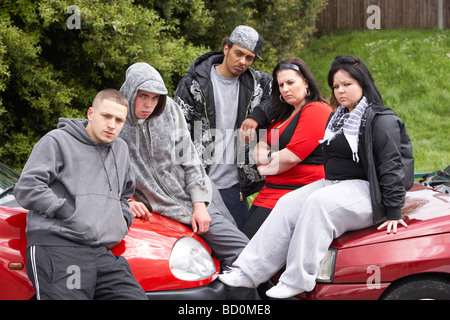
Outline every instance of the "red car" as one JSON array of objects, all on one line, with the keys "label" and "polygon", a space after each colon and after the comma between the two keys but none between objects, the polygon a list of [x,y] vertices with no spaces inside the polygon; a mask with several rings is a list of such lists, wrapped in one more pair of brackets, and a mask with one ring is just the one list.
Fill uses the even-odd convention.
[{"label": "red car", "polygon": [[[212,299],[225,299],[225,286],[217,279],[220,269],[219,262],[211,256],[211,249],[203,240],[184,225],[153,213],[150,222],[136,218],[128,234],[121,242],[111,249],[115,254],[122,255],[128,260],[134,275],[146,292],[148,298],[152,300],[165,299],[207,300]],[[0,300],[34,299],[35,293],[34,289],[27,276],[25,264],[26,236],[25,232],[27,211],[19,207],[12,194],[14,184],[19,177],[16,173],[0,163]]]},{"label": "red car", "polygon": [[396,299],[450,299],[450,166],[431,178],[424,181],[420,184],[416,182],[413,188],[407,194],[406,203],[402,211],[404,220],[408,224],[408,228],[400,227],[397,234],[388,234],[384,231],[379,231],[374,227],[347,233],[335,240],[330,247],[326,258],[322,261],[321,268],[316,287],[312,292],[299,295],[299,299],[336,299],[347,300],[362,299],[366,300],[379,299],[391,300]]},{"label": "red car", "polygon": [[[409,191],[403,212],[408,228],[400,228],[396,235],[377,230],[373,227],[345,234],[333,242],[322,264],[315,289],[296,297],[302,299],[450,299],[450,194],[450,167],[422,183],[428,187],[418,183]],[[204,241],[183,225],[155,214],[150,222],[136,219],[125,239],[111,250],[127,258],[134,274],[151,299],[224,299],[225,286],[216,279],[220,268],[218,261],[210,256],[211,251]],[[34,297],[34,291],[25,271],[25,239],[26,211],[18,207],[12,195],[12,188],[17,178],[16,174],[0,164],[0,299],[30,299]]]}]

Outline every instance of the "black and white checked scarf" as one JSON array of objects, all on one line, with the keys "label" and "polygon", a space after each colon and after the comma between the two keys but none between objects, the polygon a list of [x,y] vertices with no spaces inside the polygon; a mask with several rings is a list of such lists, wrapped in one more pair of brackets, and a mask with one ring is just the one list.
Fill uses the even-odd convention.
[{"label": "black and white checked scarf", "polygon": [[359,162],[358,151],[359,134],[361,123],[368,105],[367,98],[363,97],[358,104],[354,110],[349,113],[345,113],[346,107],[340,106],[330,121],[325,132],[324,138],[319,142],[322,143],[326,141],[329,143],[338,134],[343,133],[347,140],[352,151],[354,161]]}]

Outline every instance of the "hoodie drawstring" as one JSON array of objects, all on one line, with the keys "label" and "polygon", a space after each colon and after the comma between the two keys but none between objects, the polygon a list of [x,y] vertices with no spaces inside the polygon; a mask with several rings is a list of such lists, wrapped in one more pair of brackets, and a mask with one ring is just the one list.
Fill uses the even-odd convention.
[{"label": "hoodie drawstring", "polygon": [[[101,151],[97,143],[96,146],[96,147],[101,159],[102,163],[107,179],[110,193],[112,193],[112,187],[110,179],[107,171]],[[117,191],[120,192],[119,175],[118,173],[117,162],[113,148],[110,146],[109,148],[112,153],[114,160],[115,169],[117,178]]]}]

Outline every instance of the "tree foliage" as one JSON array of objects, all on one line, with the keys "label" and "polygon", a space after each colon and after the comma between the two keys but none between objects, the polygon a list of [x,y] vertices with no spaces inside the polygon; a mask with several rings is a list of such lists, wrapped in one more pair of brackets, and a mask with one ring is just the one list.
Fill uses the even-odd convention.
[{"label": "tree foliage", "polygon": [[21,168],[27,159],[32,147],[42,135],[55,127],[60,117],[84,117],[96,93],[103,88],[121,88],[127,66],[139,61],[148,62],[160,71],[171,94],[188,67],[199,55],[211,50],[221,50],[221,39],[229,35],[235,26],[242,24],[250,25],[259,31],[266,41],[261,54],[265,60],[254,66],[270,73],[277,60],[289,56],[294,56],[304,44],[312,30],[316,16],[324,7],[326,0],[221,0],[171,0],[112,0],[108,1],[92,0],[65,1],[53,0],[0,0],[0,160],[17,168]]}]

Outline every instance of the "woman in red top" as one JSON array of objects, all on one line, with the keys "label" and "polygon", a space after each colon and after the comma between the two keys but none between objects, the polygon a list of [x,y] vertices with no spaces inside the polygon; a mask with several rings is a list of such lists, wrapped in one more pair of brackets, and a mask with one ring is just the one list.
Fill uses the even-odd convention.
[{"label": "woman in red top", "polygon": [[324,178],[322,151],[319,142],[323,137],[332,109],[321,97],[317,83],[304,61],[298,58],[291,58],[279,62],[273,71],[272,102],[276,107],[276,114],[271,118],[272,122],[266,134],[257,145],[253,151],[253,157],[257,160],[259,173],[265,177],[266,184],[254,200],[243,232],[251,239],[271,211],[280,197],[293,190],[320,179]]}]

